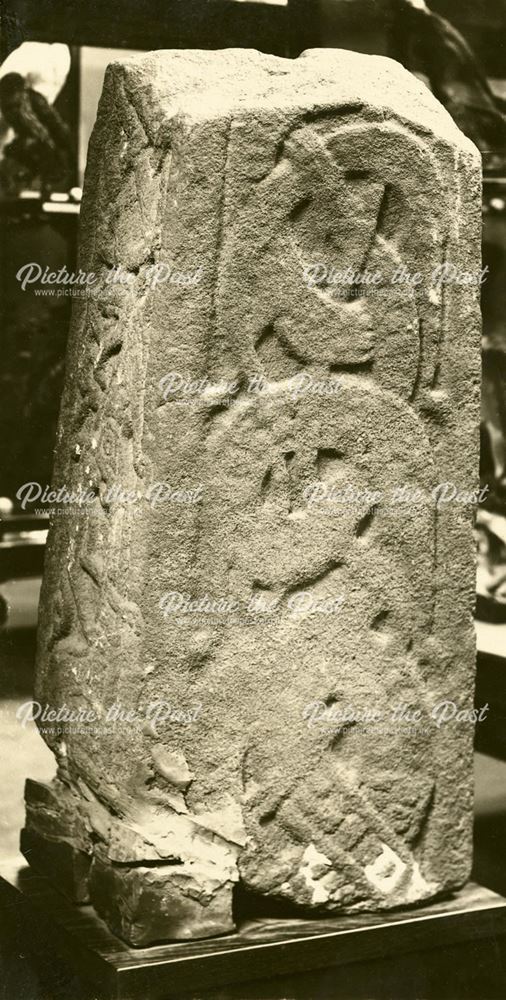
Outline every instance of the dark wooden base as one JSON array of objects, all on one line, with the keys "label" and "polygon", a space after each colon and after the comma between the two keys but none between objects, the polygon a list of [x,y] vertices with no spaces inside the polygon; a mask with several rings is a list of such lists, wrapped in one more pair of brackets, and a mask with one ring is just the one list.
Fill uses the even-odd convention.
[{"label": "dark wooden base", "polygon": [[236,934],[205,941],[167,944],[134,950],[112,934],[89,906],[74,906],[52,888],[45,877],[35,874],[19,857],[0,867],[0,914],[3,926],[15,927],[24,952],[51,954],[53,963],[61,961],[91,987],[90,997],[152,1000],[213,997],[217,1000],[254,998],[342,998],[387,997],[403,1000],[413,997],[492,998],[506,996],[506,984],[500,971],[506,967],[506,898],[471,883],[452,899],[409,911],[322,920],[278,919],[256,919],[245,922]]}]

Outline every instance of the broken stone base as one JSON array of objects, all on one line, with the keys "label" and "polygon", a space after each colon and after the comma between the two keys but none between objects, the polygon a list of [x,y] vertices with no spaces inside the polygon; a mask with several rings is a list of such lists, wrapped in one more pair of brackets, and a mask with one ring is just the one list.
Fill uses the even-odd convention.
[{"label": "broken stone base", "polygon": [[58,778],[49,785],[28,779],[25,786],[26,826],[21,832],[21,851],[32,867],[49,878],[66,895],[77,904],[91,903],[113,931],[134,946],[145,946],[157,941],[197,939],[229,933],[236,930],[232,915],[232,892],[235,872],[216,863],[219,859],[181,861],[173,857],[165,864],[159,851],[132,827],[110,816],[86,788],[84,801]]},{"label": "broken stone base", "polygon": [[64,783],[56,778],[50,785],[29,779],[25,783],[26,826],[21,832],[20,848],[27,861],[38,871],[47,876],[74,902],[81,904],[89,901],[88,884],[92,848],[90,838],[76,819],[80,800]]},{"label": "broken stone base", "polygon": [[135,867],[111,864],[107,859],[96,856],[91,867],[90,884],[90,898],[97,912],[114,932],[135,946],[144,946],[159,941],[205,938],[233,932],[236,928],[232,916],[232,882],[223,883],[213,878],[209,870],[196,864],[146,866],[141,864]]}]

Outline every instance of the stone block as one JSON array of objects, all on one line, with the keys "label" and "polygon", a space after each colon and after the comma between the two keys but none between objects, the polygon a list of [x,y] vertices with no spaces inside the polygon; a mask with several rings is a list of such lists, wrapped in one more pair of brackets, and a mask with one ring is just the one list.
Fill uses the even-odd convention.
[{"label": "stone block", "polygon": [[[53,518],[41,600],[37,700],[93,710],[101,729],[45,736],[79,805],[75,821],[91,833],[91,898],[113,927],[133,943],[222,933],[232,927],[231,900],[235,883],[313,912],[380,910],[421,902],[461,886],[468,878],[471,848],[472,726],[456,720],[438,726],[433,709],[447,699],[467,713],[472,706],[474,661],[472,507],[464,503],[435,502],[434,487],[447,482],[470,491],[476,484],[478,459],[479,313],[477,284],[437,280],[480,268],[480,170],[478,153],[424,86],[391,60],[335,50],[310,51],[294,61],[247,51],[155,52],[109,67],[90,148],[82,209],[80,267],[97,276],[91,294],[75,304],[56,454],[55,486],[97,495],[73,515]],[[344,727],[328,721],[352,712],[377,712],[386,725],[354,718]],[[108,717],[112,705],[132,714],[132,723]],[[401,723],[402,704],[420,715],[412,725]],[[153,706],[163,700],[172,708],[162,719]],[[366,286],[365,271],[380,278]]]}]

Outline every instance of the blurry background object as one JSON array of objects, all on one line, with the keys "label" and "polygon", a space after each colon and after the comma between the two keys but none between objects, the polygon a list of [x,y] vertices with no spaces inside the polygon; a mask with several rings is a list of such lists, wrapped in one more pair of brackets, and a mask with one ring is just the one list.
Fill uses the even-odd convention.
[{"label": "blurry background object", "polygon": [[47,517],[22,514],[7,510],[6,498],[1,498],[0,539],[0,695],[7,691],[31,691],[35,647],[38,604],[48,523]]},{"label": "blurry background object", "polygon": [[480,620],[498,623],[506,623],[506,518],[492,514],[488,510],[478,510],[476,526],[478,553],[477,582],[477,616]]},{"label": "blurry background object", "polygon": [[9,253],[4,252],[0,272],[1,307],[0,424],[0,492],[13,501],[15,508],[19,505],[16,494],[20,486],[27,482],[49,483],[51,479],[52,456],[61,394],[66,346],[72,299],[61,286],[28,286],[24,291],[16,275],[27,263],[36,262],[41,268],[56,271],[65,264],[70,272],[75,266],[77,247],[77,214],[62,212],[66,205],[53,204],[56,211],[47,212],[39,199],[33,201],[18,199],[0,204],[3,226],[3,237]]},{"label": "blurry background object", "polygon": [[408,69],[424,73],[436,97],[447,109],[463,132],[475,143],[482,153],[485,171],[502,171],[506,165],[506,102],[494,93],[471,48],[463,36],[448,20],[431,10],[425,0],[398,0],[399,11],[395,29],[399,48],[398,58]]},{"label": "blurry background object", "polygon": [[9,73],[0,80],[0,109],[4,122],[14,130],[14,139],[3,147],[2,171],[0,177],[3,189],[7,195],[16,195],[24,188],[33,188],[38,186],[43,194],[53,188],[67,188],[69,181],[70,142],[69,130],[59,115],[38,92],[29,87],[23,77],[17,73]]},{"label": "blurry background object", "polygon": [[54,104],[66,81],[71,67],[71,56],[69,46],[60,43],[24,42],[19,47],[9,54],[0,67],[0,79],[10,73],[18,73],[25,79],[27,86],[42,94],[49,104]]},{"label": "blurry background object", "polygon": [[23,44],[8,56],[0,69],[1,158],[0,163],[0,192],[3,197],[14,197],[24,189],[40,190],[44,196],[52,190],[66,190],[73,180],[71,135],[69,127],[53,104],[65,85],[71,65],[70,51],[67,45],[29,42]]}]

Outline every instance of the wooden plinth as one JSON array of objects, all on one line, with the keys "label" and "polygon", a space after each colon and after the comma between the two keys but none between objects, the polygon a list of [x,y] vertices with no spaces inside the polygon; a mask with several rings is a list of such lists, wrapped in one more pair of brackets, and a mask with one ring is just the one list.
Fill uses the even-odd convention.
[{"label": "wooden plinth", "polygon": [[[257,919],[246,921],[235,935],[196,942],[157,945],[146,949],[133,949],[113,935],[89,906],[75,907],[54,890],[46,879],[29,869],[20,856],[0,868],[0,912],[4,926],[15,926],[24,950],[54,955],[53,962],[62,961],[80,979],[89,983],[92,997],[150,1000],[189,997],[242,998],[303,998],[331,1000],[335,997],[396,997],[452,997],[457,969],[461,965],[466,992],[453,993],[453,1000],[475,995],[469,984],[476,978],[476,997],[505,997],[506,985],[500,974],[506,953],[506,899],[472,883],[449,900],[421,908],[387,914],[340,917],[325,920]],[[480,961],[488,982],[480,981]],[[496,957],[497,971],[491,969],[491,955]]]}]

